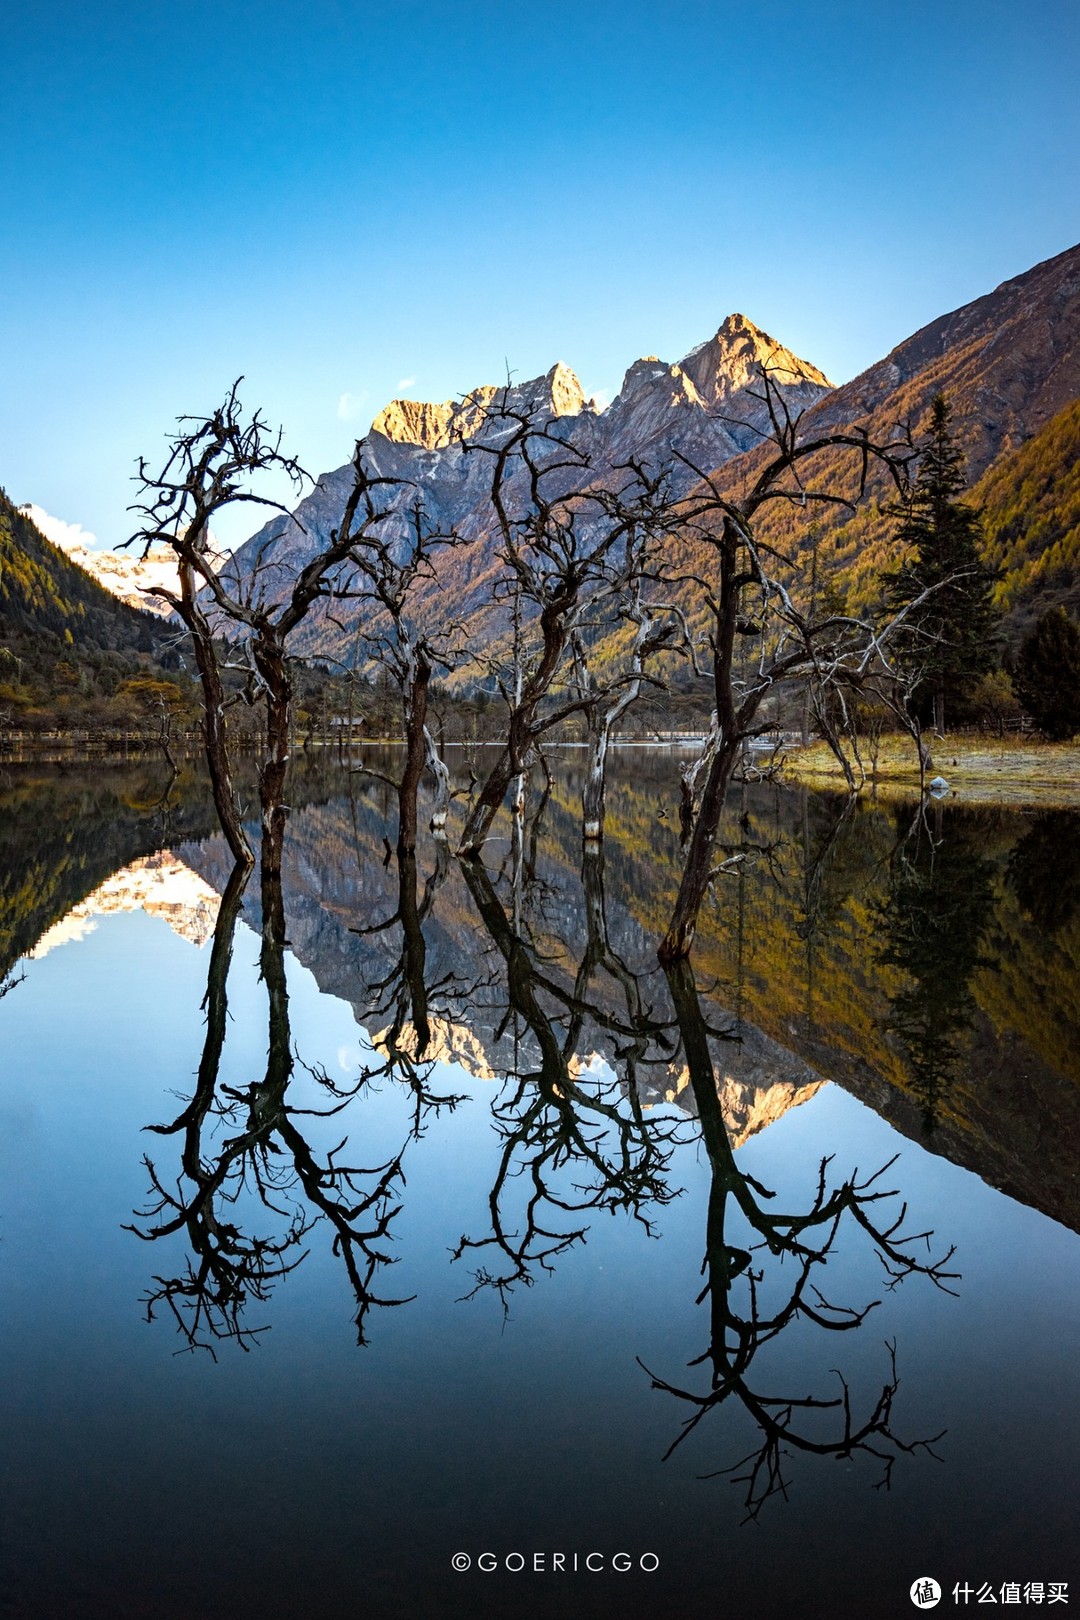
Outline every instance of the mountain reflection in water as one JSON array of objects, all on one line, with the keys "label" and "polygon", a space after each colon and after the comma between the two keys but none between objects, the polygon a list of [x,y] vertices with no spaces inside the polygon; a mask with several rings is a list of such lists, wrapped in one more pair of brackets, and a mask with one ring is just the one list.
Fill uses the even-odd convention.
[{"label": "mountain reflection in water", "polygon": [[[641,755],[611,784],[606,847],[582,855],[572,766],[527,803],[524,820],[498,824],[484,862],[457,862],[445,840],[427,839],[415,861],[383,859],[390,797],[380,781],[326,767],[295,772],[283,879],[233,874],[198,780],[178,783],[168,804],[153,800],[152,781],[13,781],[6,795],[0,887],[0,980],[19,995],[20,961],[58,949],[130,900],[206,946],[203,1046],[193,1083],[164,1077],[182,1105],[163,1119],[146,1088],[145,1200],[123,1222],[152,1258],[143,1296],[148,1317],[171,1321],[183,1347],[219,1356],[258,1345],[307,1257],[326,1252],[347,1281],[358,1344],[375,1349],[385,1315],[428,1322],[425,1283],[439,1264],[455,1275],[458,1309],[477,1310],[488,1296],[513,1320],[523,1291],[559,1275],[583,1246],[607,1243],[601,1217],[622,1214],[650,1241],[664,1231],[694,1185],[701,1281],[683,1299],[688,1355],[655,1334],[643,1294],[638,1341],[620,1336],[620,1357],[638,1361],[638,1400],[665,1400],[667,1470],[692,1448],[694,1474],[732,1476],[744,1518],[758,1519],[828,1456],[867,1463],[866,1484],[886,1485],[949,1455],[947,1403],[911,1393],[902,1335],[873,1335],[880,1301],[899,1288],[963,1295],[948,1207],[907,1206],[905,1153],[855,1165],[843,1140],[800,1158],[780,1190],[739,1154],[834,1081],[913,1140],[1075,1231],[1079,1224],[1077,817],[871,806],[770,786],[743,789],[723,838],[726,857],[690,968],[659,972],[654,942],[673,893],[675,779],[668,759]],[[409,1203],[446,1121],[486,1092],[490,1139],[468,1226],[435,1257],[410,1252]],[[353,1012],[361,1058],[344,1077],[293,1030],[290,956]],[[242,1081],[228,1061],[237,937],[242,922],[256,931],[265,1061]],[[222,896],[208,937],[208,904]]]}]

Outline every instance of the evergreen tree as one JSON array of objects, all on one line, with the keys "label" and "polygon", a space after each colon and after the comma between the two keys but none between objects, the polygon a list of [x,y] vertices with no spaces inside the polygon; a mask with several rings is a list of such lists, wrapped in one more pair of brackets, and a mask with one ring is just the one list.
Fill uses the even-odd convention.
[{"label": "evergreen tree", "polygon": [[942,395],[933,401],[929,435],[910,500],[900,509],[897,537],[910,551],[899,571],[885,576],[888,610],[893,615],[929,591],[933,593],[910,615],[894,645],[901,664],[918,677],[914,694],[915,702],[931,705],[934,728],[943,732],[946,694],[953,700],[996,664],[996,629],[998,614],[990,598],[998,574],[980,560],[981,520],[978,511],[958,498],[966,486],[962,455],[950,431],[950,408]]},{"label": "evergreen tree", "polygon": [[1061,606],[1049,610],[1040,617],[1021,645],[1013,677],[1014,689],[1024,707],[1044,734],[1054,740],[1065,740],[1080,730],[1080,630]]},{"label": "evergreen tree", "polygon": [[[960,826],[933,842],[924,841],[912,857],[904,852],[894,865],[888,898],[875,909],[880,944],[877,961],[901,969],[909,981],[893,993],[886,1028],[897,1037],[907,1066],[910,1088],[921,1104],[924,1133],[929,1134],[948,1110],[949,1091],[964,1074],[977,1007],[971,985],[977,970],[990,965],[980,950],[994,913],[993,867],[981,856],[979,824]],[[901,852],[906,849],[907,825],[898,817]]]}]

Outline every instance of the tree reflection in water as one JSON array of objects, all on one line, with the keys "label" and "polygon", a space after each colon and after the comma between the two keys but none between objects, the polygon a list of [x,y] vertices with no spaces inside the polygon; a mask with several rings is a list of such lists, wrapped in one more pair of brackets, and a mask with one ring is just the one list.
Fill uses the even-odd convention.
[{"label": "tree reflection in water", "polygon": [[[157,1278],[146,1300],[148,1320],[162,1307],[169,1309],[189,1348],[213,1350],[213,1340],[231,1339],[247,1350],[266,1328],[249,1325],[244,1314],[250,1301],[266,1302],[275,1284],[306,1257],[305,1241],[316,1223],[325,1219],[333,1229],[333,1249],[344,1264],[356,1302],[357,1343],[366,1343],[365,1321],[371,1308],[407,1303],[375,1292],[374,1277],[396,1259],[386,1249],[392,1222],[399,1212],[404,1153],[429,1112],[457,1105],[458,1097],[436,1095],[426,1086],[431,1067],[393,1044],[348,1087],[340,1087],[321,1069],[306,1070],[329,1096],[326,1108],[314,1109],[290,1105],[287,1094],[294,1070],[285,964],[285,926],[280,871],[263,864],[261,874],[262,911],[260,973],[268,995],[268,1053],[264,1076],[241,1091],[218,1083],[228,1012],[228,977],[248,869],[236,867],[223,896],[213,938],[205,1005],[207,1025],[195,1094],[172,1124],[147,1127],[159,1135],[182,1135],[181,1177],[169,1188],[149,1154],[144,1159],[151,1181],[151,1203],[130,1229],[149,1242],[185,1232],[192,1252],[181,1275]],[[403,1082],[416,1107],[408,1140],[386,1160],[368,1168],[342,1161],[348,1138],[319,1157],[298,1122],[305,1117],[326,1118],[342,1111],[363,1089],[382,1077]],[[284,1225],[268,1236],[245,1230],[240,1201],[252,1196]],[[219,1130],[236,1132],[212,1141]]]},{"label": "tree reflection in water", "polygon": [[921,1105],[923,1130],[928,1136],[936,1128],[952,1082],[963,1067],[976,1007],[970,984],[977,970],[994,964],[982,955],[982,942],[994,915],[992,865],[980,855],[976,830],[931,834],[920,813],[910,829],[900,823],[892,864],[889,893],[876,912],[882,943],[878,954],[880,963],[901,969],[908,982],[895,992],[885,1027],[896,1035],[911,1074],[912,1088]]},{"label": "tree reflection in water", "polygon": [[1068,925],[1080,905],[1080,816],[1075,811],[1053,810],[1039,814],[1023,838],[1016,843],[1009,856],[1006,878],[1024,911],[1045,936],[1056,935]]},{"label": "tree reflection in water", "polygon": [[[706,1281],[697,1303],[710,1302],[709,1346],[690,1366],[709,1365],[709,1387],[698,1391],[650,1373],[654,1385],[694,1407],[666,1455],[670,1456],[707,1414],[734,1395],[754,1420],[760,1437],[753,1450],[723,1472],[745,1487],[746,1516],[754,1519],[771,1496],[787,1494],[785,1460],[790,1451],[847,1458],[863,1452],[881,1460],[885,1486],[898,1455],[931,1450],[937,1438],[904,1441],[893,1427],[893,1403],[899,1386],[894,1345],[888,1345],[890,1374],[868,1411],[856,1416],[847,1378],[838,1371],[839,1395],[796,1397],[769,1392],[750,1376],[758,1353],[800,1320],[829,1332],[847,1332],[860,1327],[879,1301],[852,1307],[827,1300],[816,1282],[847,1219],[860,1229],[880,1260],[889,1290],[913,1275],[923,1276],[947,1293],[959,1274],[946,1269],[955,1249],[930,1258],[930,1232],[904,1232],[908,1206],[879,1184],[895,1160],[860,1181],[857,1174],[830,1184],[830,1158],[820,1162],[813,1202],[798,1213],[769,1209],[772,1192],[738,1168],[721,1111],[707,1025],[689,964],[679,963],[667,973],[711,1174],[703,1271]],[[731,1242],[729,1220],[736,1228],[740,1243]],[[838,1421],[826,1427],[819,1421],[824,1413]]]},{"label": "tree reflection in water", "polygon": [[[606,941],[600,854],[586,859],[586,911],[590,936],[580,969],[570,985],[540,968],[526,939],[514,929],[485,868],[478,860],[464,860],[462,869],[471,897],[505,967],[505,1010],[498,1023],[503,1031],[515,1017],[525,1033],[525,1063],[508,1077],[491,1115],[502,1142],[497,1173],[488,1198],[491,1234],[476,1238],[462,1235],[453,1256],[492,1254],[491,1264],[478,1267],[470,1297],[486,1286],[496,1290],[505,1308],[514,1286],[531,1283],[534,1267],[551,1271],[555,1257],[586,1238],[589,1223],[574,1224],[574,1216],[624,1209],[652,1233],[653,1212],[679,1194],[667,1174],[680,1123],[647,1119],[637,1078],[648,1049],[671,1035],[647,1013],[636,979]],[[587,1072],[581,1065],[583,1032],[589,1024],[617,1044],[622,1073]],[[612,1011],[588,994],[590,980],[602,965],[625,995],[625,1011]],[[515,1209],[512,1195],[522,1177],[526,1192]]]},{"label": "tree reflection in water", "polygon": [[[710,1171],[700,1303],[709,1302],[709,1344],[689,1366],[707,1370],[701,1384],[645,1369],[657,1387],[690,1408],[669,1457],[711,1411],[733,1398],[757,1428],[753,1448],[724,1472],[740,1483],[749,1518],[787,1489],[790,1455],[877,1458],[886,1485],[897,1457],[932,1449],[937,1437],[906,1439],[893,1424],[898,1381],[894,1345],[888,1344],[888,1376],[862,1404],[841,1371],[836,1392],[793,1396],[780,1388],[759,1354],[794,1329],[850,1334],[880,1302],[842,1303],[822,1292],[822,1271],[844,1230],[856,1230],[882,1265],[887,1290],[915,1275],[950,1293],[952,1248],[935,1256],[929,1232],[907,1231],[906,1204],[883,1183],[891,1162],[869,1176],[836,1177],[824,1159],[804,1208],[776,1210],[769,1190],[739,1167],[722,1110],[715,1046],[738,1038],[705,1008],[688,962],[643,977],[610,942],[601,851],[585,855],[577,913],[586,923],[583,949],[552,948],[548,902],[521,826],[516,829],[507,870],[494,878],[477,858],[462,860],[459,867],[486,947],[484,968],[468,988],[450,974],[439,979],[439,1017],[454,1023],[468,1006],[494,1028],[493,1050],[510,1053],[491,1112],[500,1147],[483,1229],[459,1238],[452,1258],[475,1262],[467,1299],[491,1289],[503,1304],[587,1237],[595,1213],[623,1211],[653,1236],[657,1214],[678,1197],[679,1148],[703,1142]],[[378,1291],[377,1276],[391,1262],[390,1228],[401,1207],[404,1153],[434,1115],[461,1100],[430,1089],[432,1012],[425,934],[450,869],[446,845],[440,842],[434,870],[420,894],[415,857],[399,859],[397,907],[389,921],[359,934],[401,928],[400,954],[371,988],[370,1007],[392,1018],[373,1063],[344,1088],[319,1069],[306,1069],[325,1094],[325,1106],[306,1108],[288,1100],[295,1067],[285,970],[285,923],[280,878],[262,871],[261,977],[268,997],[269,1046],[265,1074],[243,1090],[219,1082],[228,1008],[228,975],[247,874],[236,872],[223,895],[211,952],[206,1001],[206,1036],[194,1096],[175,1121],[152,1130],[181,1137],[181,1174],[173,1188],[148,1155],[153,1200],[133,1229],[149,1241],[184,1234],[191,1253],[181,1275],[155,1277],[147,1314],[167,1308],[191,1349],[229,1338],[247,1350],[264,1328],[247,1323],[246,1311],[303,1260],[312,1228],[327,1221],[354,1295],[358,1344],[371,1308],[407,1302]],[[403,1085],[414,1104],[410,1130],[400,1149],[370,1166],[345,1161],[347,1142],[319,1154],[308,1139],[305,1116],[323,1119],[343,1110],[379,1077]],[[688,1077],[690,1108],[652,1107],[679,1072]],[[279,1223],[269,1234],[248,1229],[252,1195]]]},{"label": "tree reflection in water", "polygon": [[[535,949],[513,927],[482,864],[470,862],[463,869],[472,898],[505,966],[506,1002],[530,1036],[539,1061],[521,1064],[493,1112],[504,1144],[489,1202],[491,1233],[483,1238],[463,1237],[454,1254],[494,1252],[496,1263],[479,1268],[470,1297],[486,1286],[496,1289],[505,1307],[511,1290],[587,1235],[588,1227],[567,1217],[624,1208],[652,1234],[654,1212],[677,1196],[671,1161],[676,1144],[691,1140],[692,1121],[642,1109],[642,1073],[685,1063],[710,1170],[702,1301],[710,1302],[710,1345],[691,1365],[710,1368],[704,1390],[649,1373],[654,1385],[694,1408],[666,1455],[670,1456],[708,1413],[734,1396],[759,1432],[754,1448],[725,1472],[744,1488],[747,1517],[755,1518],[769,1498],[787,1493],[786,1459],[792,1452],[845,1458],[864,1453],[880,1461],[885,1486],[898,1456],[932,1451],[938,1436],[908,1440],[894,1427],[894,1403],[899,1386],[894,1345],[888,1343],[888,1377],[864,1411],[857,1411],[847,1378],[838,1371],[839,1393],[798,1397],[778,1393],[752,1373],[758,1353],[800,1322],[832,1334],[860,1328],[879,1301],[850,1306],[827,1299],[818,1282],[845,1225],[858,1229],[882,1265],[888,1291],[919,1275],[947,1294],[959,1274],[948,1269],[953,1248],[934,1257],[930,1232],[907,1230],[907,1205],[882,1182],[895,1159],[867,1177],[831,1178],[829,1158],[819,1163],[812,1200],[797,1212],[771,1209],[772,1193],[738,1167],[723,1113],[710,1042],[738,1039],[730,1030],[710,1026],[688,962],[674,964],[666,974],[673,1016],[656,1016],[632,972],[607,939],[602,858],[586,858],[583,875],[587,943],[571,989],[537,963]],[[614,1046],[614,1079],[584,1087],[580,1065],[588,1032]],[[618,1011],[593,988],[599,966],[618,990]],[[513,1206],[510,1189],[520,1179],[526,1190]]]}]

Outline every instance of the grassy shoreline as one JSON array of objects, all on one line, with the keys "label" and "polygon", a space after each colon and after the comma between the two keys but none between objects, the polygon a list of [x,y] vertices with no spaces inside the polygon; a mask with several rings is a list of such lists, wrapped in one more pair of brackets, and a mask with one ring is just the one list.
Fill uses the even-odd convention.
[{"label": "grassy shoreline", "polygon": [[[941,775],[949,785],[949,797],[972,803],[1080,807],[1080,743],[1053,743],[1032,739],[961,736],[938,738],[928,734],[924,739],[932,760],[926,779]],[[919,794],[919,773],[911,738],[899,735],[881,737],[876,752],[867,739],[859,742],[866,779],[863,791],[883,790],[891,794],[908,797]],[[783,772],[785,779],[815,785],[843,786],[845,776],[826,743],[816,742],[805,749],[795,748],[785,754]]]}]

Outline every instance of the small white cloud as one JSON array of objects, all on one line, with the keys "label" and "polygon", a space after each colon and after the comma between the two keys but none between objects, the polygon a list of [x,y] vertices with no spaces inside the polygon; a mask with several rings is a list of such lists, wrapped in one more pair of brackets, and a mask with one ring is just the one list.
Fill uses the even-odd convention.
[{"label": "small white cloud", "polygon": [[398,380],[397,387],[399,391],[404,391],[410,389],[415,385],[416,381],[415,377],[410,376]]},{"label": "small white cloud", "polygon": [[589,403],[595,411],[599,413],[604,411],[611,405],[611,398],[607,390],[600,389],[593,392],[589,397]]},{"label": "small white cloud", "polygon": [[20,509],[51,542],[69,552],[80,548],[93,549],[99,546],[97,535],[83,529],[80,524],[71,524],[52,516],[34,503],[26,503]]},{"label": "small white cloud", "polygon": [[368,392],[365,390],[358,393],[345,392],[340,395],[337,408],[337,415],[340,420],[346,421],[354,419],[360,412],[368,397]]}]

